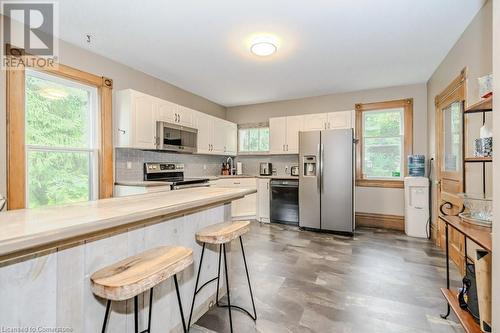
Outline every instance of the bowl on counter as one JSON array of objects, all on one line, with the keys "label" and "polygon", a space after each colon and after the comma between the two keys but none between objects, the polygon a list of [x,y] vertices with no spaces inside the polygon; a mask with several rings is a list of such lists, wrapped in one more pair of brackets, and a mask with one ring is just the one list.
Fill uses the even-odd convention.
[{"label": "bowl on counter", "polygon": [[465,193],[458,194],[463,200],[465,211],[459,214],[463,221],[469,223],[481,226],[490,227],[492,226],[492,198],[488,197],[483,194]]}]

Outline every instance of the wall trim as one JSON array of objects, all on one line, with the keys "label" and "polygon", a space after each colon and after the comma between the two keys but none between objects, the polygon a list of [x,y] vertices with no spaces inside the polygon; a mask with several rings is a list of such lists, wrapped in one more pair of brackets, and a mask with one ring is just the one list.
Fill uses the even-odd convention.
[{"label": "wall trim", "polygon": [[369,213],[356,212],[355,215],[356,226],[367,227],[372,227],[392,230],[403,231],[405,230],[405,223],[404,216],[396,215]]}]

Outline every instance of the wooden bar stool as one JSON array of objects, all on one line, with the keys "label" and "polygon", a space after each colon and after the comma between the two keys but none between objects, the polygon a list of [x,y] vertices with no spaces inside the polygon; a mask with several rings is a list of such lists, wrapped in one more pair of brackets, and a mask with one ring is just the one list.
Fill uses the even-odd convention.
[{"label": "wooden bar stool", "polygon": [[[196,239],[203,244],[202,252],[200,260],[190,314],[188,323],[188,327],[190,327],[196,296],[207,284],[217,280],[216,305],[219,307],[227,307],[229,312],[230,328],[231,332],[233,332],[231,308],[234,308],[244,312],[255,321],[257,317],[251,285],[247,265],[243,244],[241,236],[250,230],[250,221],[236,221],[234,222],[225,222],[206,227],[196,233]],[[239,238],[250,293],[253,310],[253,315],[244,308],[231,304],[230,297],[230,292],[226,254],[226,244],[237,238]],[[218,276],[206,282],[198,289],[200,275],[206,243],[211,244],[219,244]],[[224,263],[227,294],[227,305],[219,304],[218,298],[221,261],[222,252],[224,255]]]},{"label": "wooden bar stool", "polygon": [[187,332],[182,307],[177,278],[176,274],[184,270],[193,263],[193,259],[192,250],[188,248],[175,246],[164,246],[155,248],[125,259],[114,264],[106,267],[94,273],[91,277],[91,288],[94,294],[102,298],[107,299],[107,305],[102,330],[103,333],[105,332],[110,310],[111,301],[122,301],[134,298],[134,310],[135,332],[139,333],[138,322],[138,295],[150,289],[149,305],[148,328],[141,333],[147,332],[150,333],[153,296],[153,288],[173,275],[184,332]]}]

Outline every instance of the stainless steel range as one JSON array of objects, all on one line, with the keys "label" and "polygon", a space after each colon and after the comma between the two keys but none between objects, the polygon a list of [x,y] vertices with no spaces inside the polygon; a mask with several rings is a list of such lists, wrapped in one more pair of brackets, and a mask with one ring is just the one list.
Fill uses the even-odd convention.
[{"label": "stainless steel range", "polygon": [[172,190],[176,190],[197,187],[209,187],[209,178],[188,178],[184,177],[184,164],[178,163],[163,162],[159,163],[146,162],[144,165],[144,181],[163,181],[169,184]]}]

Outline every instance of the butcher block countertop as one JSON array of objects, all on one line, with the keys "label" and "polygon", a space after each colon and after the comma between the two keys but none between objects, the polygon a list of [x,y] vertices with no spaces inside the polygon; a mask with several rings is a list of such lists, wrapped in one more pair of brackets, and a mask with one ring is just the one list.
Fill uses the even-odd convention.
[{"label": "butcher block countertop", "polygon": [[0,262],[13,258],[31,254],[69,244],[122,231],[132,227],[138,226],[158,217],[166,218],[202,209],[206,206],[212,206],[232,201],[256,192],[256,189],[199,187],[187,189],[99,200],[66,205],[8,211],[0,214]]}]

